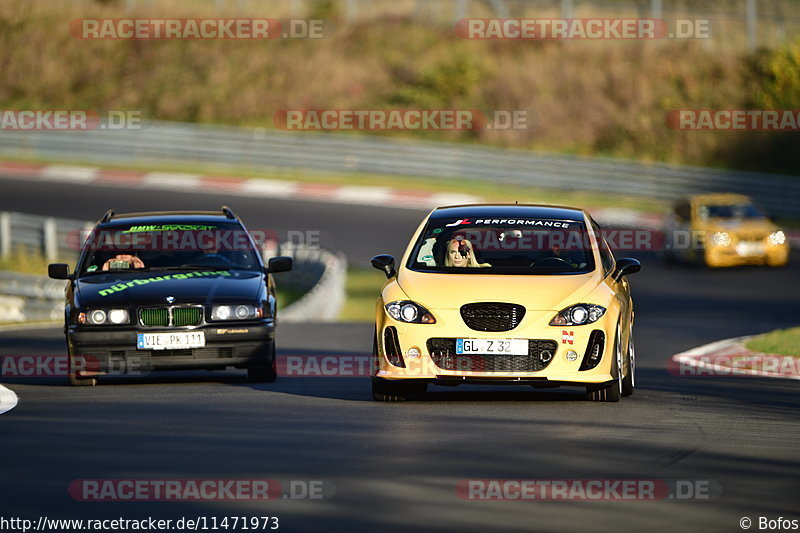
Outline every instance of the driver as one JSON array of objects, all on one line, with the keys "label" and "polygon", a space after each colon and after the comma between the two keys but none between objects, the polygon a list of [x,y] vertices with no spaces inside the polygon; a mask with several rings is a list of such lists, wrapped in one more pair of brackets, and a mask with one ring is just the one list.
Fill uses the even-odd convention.
[{"label": "driver", "polygon": [[445,262],[445,267],[468,267],[472,268],[491,267],[490,263],[478,263],[474,254],[474,247],[470,241],[459,235],[448,242],[447,251]]},{"label": "driver", "polygon": [[104,271],[108,271],[112,269],[128,269],[132,268],[137,269],[144,268],[145,266],[142,260],[135,255],[127,254],[116,254],[115,256],[109,259],[103,264],[102,269]]}]

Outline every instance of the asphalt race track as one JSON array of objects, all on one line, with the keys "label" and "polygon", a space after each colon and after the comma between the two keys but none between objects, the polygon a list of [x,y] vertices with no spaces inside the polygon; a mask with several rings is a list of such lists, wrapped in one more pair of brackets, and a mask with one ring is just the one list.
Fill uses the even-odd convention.
[{"label": "asphalt race track", "polygon": [[[249,385],[240,371],[167,373],[84,388],[69,387],[64,379],[6,379],[4,384],[19,396],[19,406],[0,416],[2,451],[0,515],[28,518],[119,518],[225,516],[279,516],[282,531],[740,531],[739,519],[749,517],[757,531],[759,517],[800,519],[797,494],[800,487],[800,404],[797,381],[723,377],[675,377],[665,370],[670,355],[715,340],[796,325],[800,298],[800,258],[796,252],[790,266],[781,269],[745,268],[715,271],[686,267],[668,267],[642,253],[643,271],[631,278],[637,312],[637,392],[617,404],[588,404],[578,390],[476,387],[434,388],[420,400],[397,405],[373,403],[366,378],[281,378],[275,384]],[[109,208],[121,211],[202,208],[230,204],[251,229],[321,230],[324,244],[343,251],[351,263],[366,265],[373,254],[387,252],[399,255],[425,212],[231,196],[36,183],[0,180],[0,209],[93,220]],[[321,480],[333,495],[326,500],[253,502],[82,502],[70,497],[68,485],[78,479],[204,479]],[[461,500],[453,490],[460,479],[692,479],[718,488],[710,499],[691,501],[490,502]],[[282,324],[278,336],[279,354],[369,354],[371,347],[371,324]],[[0,354],[63,354],[63,337],[58,327],[0,333]]]}]

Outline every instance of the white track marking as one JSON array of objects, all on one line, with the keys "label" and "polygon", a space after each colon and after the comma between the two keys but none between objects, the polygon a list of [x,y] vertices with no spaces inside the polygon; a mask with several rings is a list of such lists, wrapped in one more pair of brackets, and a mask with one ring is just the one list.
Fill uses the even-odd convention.
[{"label": "white track marking", "polygon": [[18,403],[18,399],[15,393],[9,389],[5,388],[4,386],[0,385],[0,414],[6,413],[14,408]]},{"label": "white track marking", "polygon": [[42,170],[40,177],[47,180],[81,183],[88,183],[94,181],[98,176],[99,172],[99,168],[95,167],[87,167],[60,165],[49,165]]}]

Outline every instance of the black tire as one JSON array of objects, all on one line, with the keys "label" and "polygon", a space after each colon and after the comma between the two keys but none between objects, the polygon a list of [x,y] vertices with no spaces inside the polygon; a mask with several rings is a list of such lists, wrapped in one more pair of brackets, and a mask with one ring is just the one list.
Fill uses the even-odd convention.
[{"label": "black tire", "polygon": [[614,352],[615,356],[612,362],[612,374],[616,376],[617,380],[605,386],[591,386],[587,387],[587,399],[596,402],[618,402],[622,396],[622,359],[620,343],[619,325],[616,330],[613,354]]},{"label": "black tire", "polygon": [[633,332],[633,323],[631,323],[628,346],[626,354],[627,372],[622,380],[622,388],[621,393],[623,397],[631,396],[633,394],[635,387],[635,350]]},{"label": "black tire", "polygon": [[273,382],[277,379],[276,362],[276,351],[274,339],[271,345],[269,357],[265,364],[262,365],[249,367],[247,371],[249,381],[256,383],[269,383]]},{"label": "black tire", "polygon": [[95,386],[97,382],[96,377],[79,377],[78,374],[77,365],[75,365],[74,357],[71,353],[68,356],[68,363],[69,368],[68,373],[69,381],[70,385],[75,386]]},{"label": "black tire", "polygon": [[414,396],[424,394],[427,388],[427,384],[418,382],[409,383],[380,381],[372,381],[372,390],[373,400],[381,402],[403,402]]}]

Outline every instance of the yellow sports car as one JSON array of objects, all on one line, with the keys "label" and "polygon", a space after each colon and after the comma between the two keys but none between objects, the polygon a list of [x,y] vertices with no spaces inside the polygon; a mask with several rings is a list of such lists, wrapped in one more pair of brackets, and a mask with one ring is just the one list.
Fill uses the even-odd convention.
[{"label": "yellow sports car", "polygon": [[426,390],[427,385],[510,384],[539,387],[584,386],[589,400],[614,402],[633,393],[635,361],[633,334],[633,308],[627,275],[641,270],[639,261],[628,258],[615,260],[599,229],[588,213],[577,208],[537,205],[464,205],[433,209],[414,234],[398,268],[392,255],[377,255],[371,265],[385,272],[388,279],[377,302],[374,350],[378,368],[372,379],[373,398],[378,401],[401,401]]},{"label": "yellow sports car", "polygon": [[786,236],[748,196],[729,193],[716,193],[691,196],[677,201],[665,220],[665,252],[667,260],[677,260],[690,262],[701,261],[710,267],[723,267],[752,264],[775,266],[782,266],[788,263],[790,244]]}]

